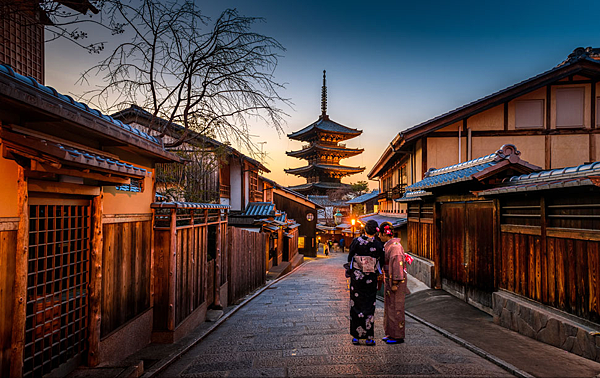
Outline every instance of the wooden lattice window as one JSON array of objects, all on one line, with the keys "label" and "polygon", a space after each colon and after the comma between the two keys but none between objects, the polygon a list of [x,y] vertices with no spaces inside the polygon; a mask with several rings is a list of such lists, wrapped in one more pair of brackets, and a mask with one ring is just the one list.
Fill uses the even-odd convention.
[{"label": "wooden lattice window", "polygon": [[87,288],[89,279],[90,227],[90,203],[86,200],[79,200],[30,198],[29,215],[29,243],[26,317],[23,373],[24,377],[45,375],[67,362],[85,355],[87,346],[88,298]]}]

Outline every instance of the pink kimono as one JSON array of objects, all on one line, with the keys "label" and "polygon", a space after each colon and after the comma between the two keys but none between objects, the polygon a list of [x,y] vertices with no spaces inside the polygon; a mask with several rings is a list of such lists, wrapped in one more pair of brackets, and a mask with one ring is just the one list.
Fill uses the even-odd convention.
[{"label": "pink kimono", "polygon": [[[405,303],[405,296],[408,292],[405,265],[409,259],[412,263],[410,256],[406,255],[402,246],[399,238],[392,238],[384,244],[385,260],[384,271],[385,275],[384,298],[384,331],[386,336],[395,339],[404,339],[405,335],[405,315],[404,311]],[[397,290],[392,292],[392,286],[397,286]]]}]

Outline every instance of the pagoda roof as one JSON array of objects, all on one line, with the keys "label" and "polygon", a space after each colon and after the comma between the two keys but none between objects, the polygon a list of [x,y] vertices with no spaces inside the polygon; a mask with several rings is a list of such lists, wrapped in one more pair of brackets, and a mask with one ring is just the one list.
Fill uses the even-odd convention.
[{"label": "pagoda roof", "polygon": [[309,146],[300,150],[285,152],[289,156],[296,157],[300,157],[309,155],[317,151],[335,152],[347,156],[354,156],[362,153],[365,149],[356,149],[348,148],[340,146],[328,146],[317,143],[314,143]]},{"label": "pagoda roof", "polygon": [[[349,184],[342,183],[322,182],[317,182],[313,183],[309,183],[293,186],[288,187],[288,189],[298,192],[302,193],[303,192],[308,192],[314,190],[331,190],[343,188],[350,188]],[[308,198],[314,202],[313,195]]]},{"label": "pagoda roof", "polygon": [[342,134],[348,139],[353,138],[363,133],[362,130],[354,129],[345,126],[333,121],[326,115],[321,115],[317,121],[302,129],[293,133],[287,135],[289,139],[303,140],[318,131],[334,134]]},{"label": "pagoda roof", "polygon": [[332,171],[339,171],[349,175],[359,173],[364,171],[366,169],[363,167],[356,167],[346,166],[331,164],[311,164],[302,167],[287,169],[284,171],[289,174],[302,175],[308,173],[313,170]]}]

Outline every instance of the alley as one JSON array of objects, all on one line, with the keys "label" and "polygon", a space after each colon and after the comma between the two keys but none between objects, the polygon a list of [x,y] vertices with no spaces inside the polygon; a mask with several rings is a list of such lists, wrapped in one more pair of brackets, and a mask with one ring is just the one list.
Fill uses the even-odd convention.
[{"label": "alley", "polygon": [[507,372],[449,340],[427,327],[407,317],[407,341],[400,345],[387,345],[379,340],[383,335],[382,325],[383,305],[378,303],[375,332],[378,342],[375,347],[351,345],[348,330],[348,314],[347,283],[341,267],[347,255],[335,253],[328,259],[318,259],[307,263],[248,303],[178,361],[163,372],[161,376],[201,377],[208,376],[312,376],[365,375],[430,376],[510,376]]}]

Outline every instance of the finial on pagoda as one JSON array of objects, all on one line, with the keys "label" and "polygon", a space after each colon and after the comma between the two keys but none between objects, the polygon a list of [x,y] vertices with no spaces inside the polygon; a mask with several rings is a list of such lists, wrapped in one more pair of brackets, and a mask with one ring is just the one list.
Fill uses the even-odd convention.
[{"label": "finial on pagoda", "polygon": [[323,80],[322,93],[321,106],[322,114],[321,118],[326,118],[327,116],[327,97],[326,76],[326,70],[323,70]]}]

